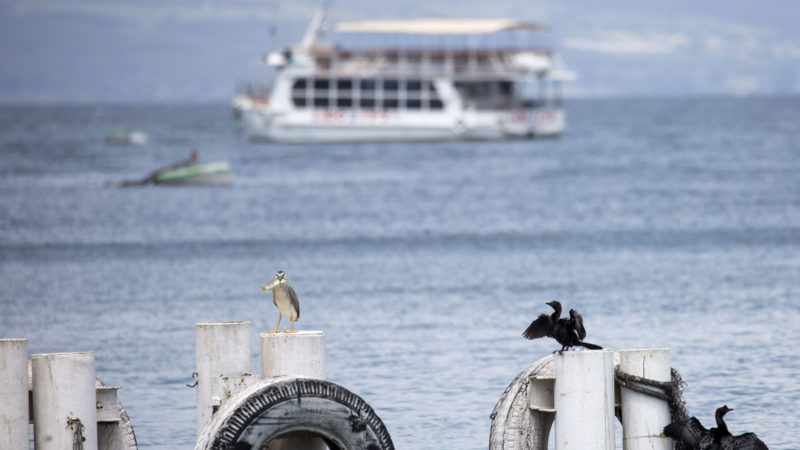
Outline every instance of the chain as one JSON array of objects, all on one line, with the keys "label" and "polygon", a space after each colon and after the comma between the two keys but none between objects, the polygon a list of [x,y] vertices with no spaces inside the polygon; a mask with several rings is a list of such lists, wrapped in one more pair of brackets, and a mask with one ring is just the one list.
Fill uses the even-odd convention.
[{"label": "chain", "polygon": [[76,418],[77,419],[67,418],[67,424],[69,428],[70,426],[74,430],[72,450],[84,450],[84,443],[86,439],[84,438],[83,433],[84,427],[80,420]]}]

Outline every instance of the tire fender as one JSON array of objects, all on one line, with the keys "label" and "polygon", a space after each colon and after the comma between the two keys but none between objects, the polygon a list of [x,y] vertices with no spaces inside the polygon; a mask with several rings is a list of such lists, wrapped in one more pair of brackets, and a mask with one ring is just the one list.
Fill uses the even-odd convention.
[{"label": "tire fender", "polygon": [[307,378],[275,377],[254,385],[228,400],[216,413],[199,437],[195,450],[260,450],[273,440],[295,432],[311,433],[325,440],[331,448],[342,450],[358,449],[373,450],[394,450],[393,444],[386,428],[381,420],[363,399],[339,385],[323,380]]},{"label": "tire fender", "polygon": [[528,405],[528,392],[529,378],[534,375],[543,376],[552,376],[552,355],[540,359],[524,370],[511,382],[497,403],[491,415],[490,441],[489,446],[490,450],[547,450],[549,435],[556,413],[532,410]]}]

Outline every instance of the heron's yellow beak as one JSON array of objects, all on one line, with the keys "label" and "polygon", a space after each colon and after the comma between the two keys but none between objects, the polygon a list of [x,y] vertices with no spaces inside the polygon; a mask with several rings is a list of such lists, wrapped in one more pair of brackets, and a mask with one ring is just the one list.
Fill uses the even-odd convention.
[{"label": "heron's yellow beak", "polygon": [[274,279],[265,285],[261,287],[264,291],[272,289],[280,283],[280,281],[277,277],[276,279]]}]

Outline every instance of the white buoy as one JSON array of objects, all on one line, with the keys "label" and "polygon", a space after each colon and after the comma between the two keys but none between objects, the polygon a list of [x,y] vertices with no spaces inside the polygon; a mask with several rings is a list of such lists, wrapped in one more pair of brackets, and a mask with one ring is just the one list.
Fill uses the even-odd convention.
[{"label": "white buoy", "polygon": [[555,354],[553,360],[555,380],[554,391],[554,404],[556,412],[555,427],[555,438],[556,450],[579,449],[599,449],[610,450],[615,448],[614,415],[614,365],[613,352],[605,350],[593,350],[591,351],[567,351]]},{"label": "white buoy", "polygon": [[[621,399],[623,434],[623,449],[628,450],[672,450],[672,440],[662,435],[663,428],[671,422],[668,404],[663,400],[621,387]],[[666,348],[659,349],[629,350],[620,351],[620,370],[624,373],[658,381],[671,381],[670,364],[670,351]]]},{"label": "white buoy", "polygon": [[197,431],[199,436],[212,417],[215,409],[219,404],[218,400],[213,399],[212,386],[216,384],[211,379],[221,376],[241,376],[251,373],[251,331],[250,322],[214,322],[196,324],[197,415]]},{"label": "white buoy", "polygon": [[295,333],[261,333],[260,337],[261,359],[261,377],[285,376],[324,379],[325,374],[324,370],[325,360],[325,334],[321,331],[299,331]]},{"label": "white buoy", "polygon": [[23,449],[29,447],[29,431],[28,374],[28,341],[24,339],[0,339],[0,449]]},{"label": "white buoy", "polygon": [[93,351],[74,353],[36,354],[32,356],[33,398],[33,413],[35,437],[35,449],[40,450],[57,450],[72,449],[77,440],[81,440],[83,450],[97,450],[97,421],[95,359]]}]

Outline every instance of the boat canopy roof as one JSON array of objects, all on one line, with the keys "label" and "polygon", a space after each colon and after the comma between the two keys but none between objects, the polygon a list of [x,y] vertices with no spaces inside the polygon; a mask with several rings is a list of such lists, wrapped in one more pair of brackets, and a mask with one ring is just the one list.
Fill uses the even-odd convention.
[{"label": "boat canopy roof", "polygon": [[415,34],[436,34],[440,35],[449,34],[467,35],[480,34],[489,34],[511,30],[546,30],[545,26],[541,24],[508,19],[419,19],[415,20],[379,20],[338,23],[334,31],[346,33],[382,33]]}]

